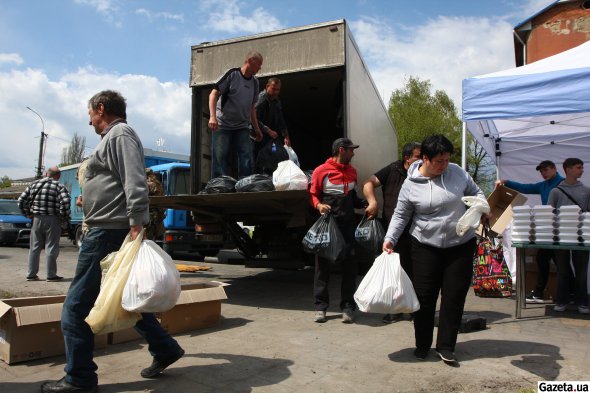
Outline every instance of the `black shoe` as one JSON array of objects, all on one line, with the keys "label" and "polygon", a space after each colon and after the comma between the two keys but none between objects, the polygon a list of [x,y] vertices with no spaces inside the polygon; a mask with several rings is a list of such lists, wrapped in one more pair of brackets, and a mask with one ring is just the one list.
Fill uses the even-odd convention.
[{"label": "black shoe", "polygon": [[429,348],[416,348],[414,351],[414,355],[416,358],[417,359],[423,361],[425,360],[428,354],[429,350]]},{"label": "black shoe", "polygon": [[36,275],[34,276],[27,276],[26,279],[28,281],[39,281],[39,277]]},{"label": "black shoe", "polygon": [[62,280],[64,278],[61,276],[57,276],[57,275],[53,277],[49,277],[45,280],[48,282],[53,282]]},{"label": "black shoe", "polygon": [[542,304],[549,303],[549,301],[543,299],[541,295],[537,292],[537,291],[533,290],[528,294],[526,296],[526,303],[531,304]]},{"label": "black shoe", "polygon": [[437,349],[436,351],[439,356],[445,363],[450,364],[456,364],[457,360],[455,355],[452,351],[448,350],[441,349]]},{"label": "black shoe", "polygon": [[144,378],[155,378],[164,370],[169,366],[181,358],[185,353],[185,352],[182,348],[179,353],[168,359],[167,360],[159,361],[154,358],[153,362],[149,367],[142,370],[140,374]]},{"label": "black shoe", "polygon": [[400,321],[403,319],[403,314],[399,313],[400,314],[386,314],[382,319],[383,323],[387,323],[388,324]]},{"label": "black shoe", "polygon": [[41,386],[41,392],[45,393],[74,392],[97,392],[97,386],[89,387],[81,387],[73,385],[67,382],[64,377],[58,381],[45,382]]}]

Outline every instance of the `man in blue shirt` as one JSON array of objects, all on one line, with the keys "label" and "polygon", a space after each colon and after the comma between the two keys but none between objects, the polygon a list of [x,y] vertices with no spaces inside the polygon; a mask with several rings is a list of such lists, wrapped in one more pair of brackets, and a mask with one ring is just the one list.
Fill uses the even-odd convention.
[{"label": "man in blue shirt", "polygon": [[[547,204],[549,195],[552,189],[558,186],[564,179],[557,171],[555,164],[549,160],[543,160],[536,168],[540,173],[544,180],[540,182],[526,184],[520,183],[510,180],[497,180],[496,186],[504,185],[514,190],[524,194],[536,194],[540,195],[543,206]],[[539,249],[537,255],[538,274],[536,287],[526,297],[526,303],[548,303],[543,298],[543,294],[548,280],[551,258],[555,262],[553,250]]]}]

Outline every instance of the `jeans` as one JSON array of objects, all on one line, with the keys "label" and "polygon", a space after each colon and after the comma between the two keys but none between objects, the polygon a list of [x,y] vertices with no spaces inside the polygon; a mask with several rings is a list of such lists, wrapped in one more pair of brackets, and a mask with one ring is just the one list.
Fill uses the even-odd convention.
[{"label": "jeans", "polygon": [[588,264],[588,260],[590,252],[579,250],[555,250],[555,255],[558,272],[557,271],[558,281],[556,304],[565,305],[569,303],[570,283],[570,254],[574,266],[575,282],[575,301],[578,306],[588,306],[587,284]]},{"label": "jeans", "polygon": [[[82,387],[90,387],[98,385],[97,366],[93,361],[94,335],[89,326],[84,320],[90,312],[99,293],[102,273],[100,266],[100,262],[106,255],[119,249],[129,229],[111,229],[91,228],[82,242],[75,274],[63,306],[61,324],[65,342],[66,355],[65,378],[67,382]],[[159,325],[153,314],[142,314],[142,319],[137,322],[135,329],[148,341],[150,353],[158,360],[169,358],[179,353],[180,347],[176,341]]]},{"label": "jeans", "polygon": [[233,148],[238,157],[238,178],[242,178],[252,174],[253,166],[252,150],[251,141],[249,135],[249,129],[245,128],[236,130],[231,130],[220,128],[212,133],[211,147],[212,163],[212,179],[224,175],[230,175],[228,168],[228,164],[230,161],[230,152]]},{"label": "jeans", "polygon": [[36,276],[39,270],[39,263],[41,250],[45,248],[46,266],[46,277],[51,278],[57,276],[57,260],[60,251],[59,244],[61,233],[61,222],[59,217],[54,215],[35,215],[33,219],[30,238],[30,248],[28,264],[28,272],[27,277],[32,277]]},{"label": "jeans", "polygon": [[475,238],[464,244],[448,248],[437,248],[421,243],[412,236],[413,285],[420,304],[420,310],[414,313],[414,323],[416,347],[426,349],[431,347],[433,339],[433,333],[437,300],[440,292],[441,297],[436,348],[454,351],[463,313],[466,296],[470,287],[476,243]]}]

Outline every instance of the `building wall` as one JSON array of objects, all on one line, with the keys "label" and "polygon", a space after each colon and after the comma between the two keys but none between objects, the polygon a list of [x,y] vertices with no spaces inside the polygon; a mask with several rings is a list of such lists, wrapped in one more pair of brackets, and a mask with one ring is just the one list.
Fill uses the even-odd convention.
[{"label": "building wall", "polygon": [[590,9],[585,9],[581,6],[584,1],[574,1],[572,2],[557,4],[552,8],[532,19],[532,29],[527,41],[527,64],[556,54],[572,48],[590,40]]}]

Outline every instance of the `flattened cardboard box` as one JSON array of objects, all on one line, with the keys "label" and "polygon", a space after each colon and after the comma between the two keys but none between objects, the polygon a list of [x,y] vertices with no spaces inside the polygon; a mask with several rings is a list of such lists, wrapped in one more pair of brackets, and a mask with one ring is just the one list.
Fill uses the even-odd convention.
[{"label": "flattened cardboard box", "polygon": [[[42,297],[17,298],[0,300],[0,359],[9,364],[64,354],[65,350],[64,341],[60,323],[63,304],[65,296],[46,296]],[[107,335],[95,336],[95,349],[107,347]]]},{"label": "flattened cardboard box", "polygon": [[157,314],[163,327],[171,334],[175,334],[212,326],[220,320],[221,312],[221,301],[228,298],[223,287],[229,285],[218,282],[207,282],[207,283],[183,285],[180,296],[175,307],[169,311]]},{"label": "flattened cardboard box", "polygon": [[[488,196],[487,200],[491,209],[492,218],[490,221],[490,227],[492,232],[496,234],[502,234],[508,225],[511,223],[513,215],[512,207],[523,205],[528,199],[523,195],[514,190],[504,186],[499,186]],[[482,233],[481,225],[478,233]]]}]

